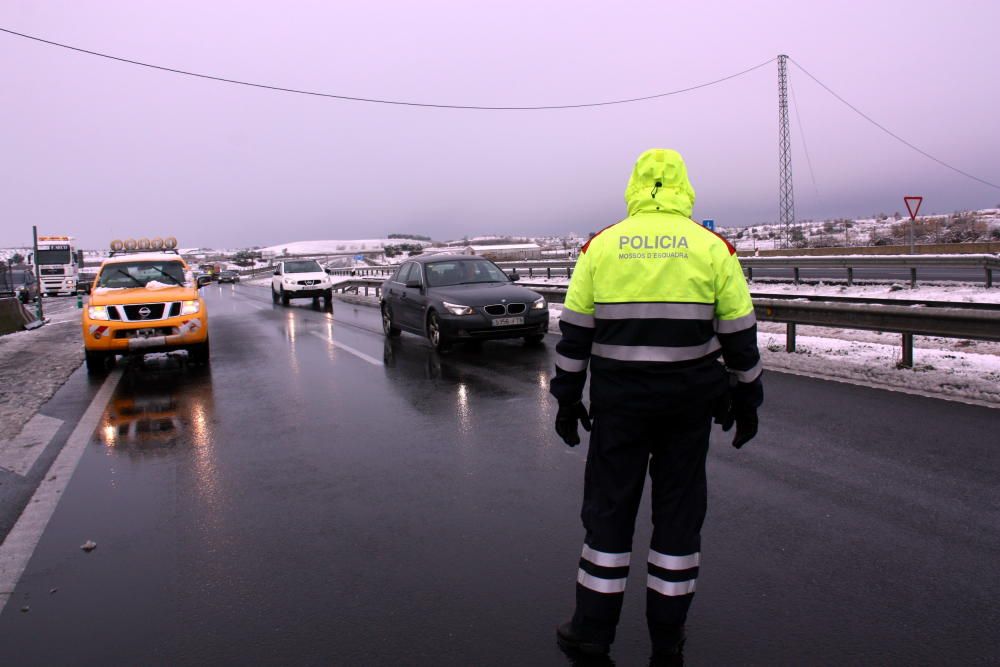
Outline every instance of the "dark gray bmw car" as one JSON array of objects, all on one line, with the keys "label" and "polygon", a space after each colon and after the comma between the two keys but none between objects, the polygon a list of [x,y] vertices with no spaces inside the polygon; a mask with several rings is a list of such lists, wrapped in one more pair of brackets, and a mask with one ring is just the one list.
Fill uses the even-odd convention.
[{"label": "dark gray bmw car", "polygon": [[494,263],[481,257],[461,255],[433,255],[408,260],[382,285],[381,308],[384,333],[391,337],[406,331],[427,337],[435,348],[441,350],[458,341],[513,338],[523,338],[530,343],[540,343],[548,329],[549,314],[546,300],[537,293],[517,285]]}]

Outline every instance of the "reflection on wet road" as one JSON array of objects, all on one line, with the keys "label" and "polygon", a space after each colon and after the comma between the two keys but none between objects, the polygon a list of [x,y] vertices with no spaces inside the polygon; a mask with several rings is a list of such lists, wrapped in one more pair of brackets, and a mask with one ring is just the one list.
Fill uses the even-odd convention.
[{"label": "reflection on wet road", "polygon": [[[188,368],[181,355],[149,357],[145,363],[130,363],[11,603],[0,617],[0,664],[121,664],[566,665],[554,642],[554,627],[570,613],[582,530],[578,519],[585,447],[567,449],[551,432],[554,409],[547,392],[552,349],[498,341],[437,354],[418,336],[384,340],[376,309],[336,301],[333,314],[307,305],[272,306],[264,289],[212,285],[207,290],[213,351],[211,370]],[[712,496],[688,650],[690,664],[909,664],[929,661],[966,663],[997,649],[995,586],[944,574],[992,570],[1000,540],[995,499],[996,459],[983,445],[996,415],[988,410],[772,373],[760,438],[738,454],[717,433],[710,464]],[[648,648],[642,616],[644,573],[633,567],[615,658],[622,665],[644,664]],[[635,535],[640,553],[650,532],[642,519]],[[87,555],[78,548],[88,538],[99,546]],[[945,458],[939,446],[956,442]]]}]

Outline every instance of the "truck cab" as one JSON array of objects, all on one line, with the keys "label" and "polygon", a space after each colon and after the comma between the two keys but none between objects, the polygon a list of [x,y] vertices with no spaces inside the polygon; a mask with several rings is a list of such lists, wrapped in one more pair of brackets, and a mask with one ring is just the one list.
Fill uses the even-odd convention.
[{"label": "truck cab", "polygon": [[73,238],[66,235],[44,235],[37,238],[37,252],[33,254],[31,261],[38,279],[40,291],[46,295],[71,295],[77,292],[78,273],[83,264],[83,252],[77,249]]}]

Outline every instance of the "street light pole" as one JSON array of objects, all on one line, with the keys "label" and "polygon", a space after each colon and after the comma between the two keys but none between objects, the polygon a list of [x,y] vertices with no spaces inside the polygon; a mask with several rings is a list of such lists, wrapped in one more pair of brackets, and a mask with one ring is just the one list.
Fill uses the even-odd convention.
[{"label": "street light pole", "polygon": [[[39,270],[35,276],[35,280],[38,292],[36,299],[36,314],[40,323],[43,319],[43,306],[42,302],[44,291]],[[38,243],[37,226],[33,225],[33,262],[36,269],[39,265],[38,258]]]}]

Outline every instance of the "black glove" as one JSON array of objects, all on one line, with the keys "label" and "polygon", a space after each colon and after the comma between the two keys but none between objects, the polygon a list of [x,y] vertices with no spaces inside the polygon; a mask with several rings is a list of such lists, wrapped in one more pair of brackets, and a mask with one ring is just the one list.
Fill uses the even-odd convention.
[{"label": "black glove", "polygon": [[727,392],[717,403],[713,412],[714,421],[722,426],[723,431],[729,432],[735,422],[736,428],[732,446],[738,449],[751,440],[758,432],[758,418],[756,409],[733,401],[732,394]]},{"label": "black glove", "polygon": [[591,428],[591,422],[587,409],[580,400],[573,403],[560,403],[555,422],[555,431],[570,448],[580,443],[577,422],[581,423],[584,429],[589,432]]},{"label": "black glove", "polygon": [[758,416],[755,408],[744,408],[734,411],[734,417],[736,425],[736,429],[732,445],[733,447],[738,449],[755,437],[758,431]]}]

